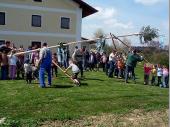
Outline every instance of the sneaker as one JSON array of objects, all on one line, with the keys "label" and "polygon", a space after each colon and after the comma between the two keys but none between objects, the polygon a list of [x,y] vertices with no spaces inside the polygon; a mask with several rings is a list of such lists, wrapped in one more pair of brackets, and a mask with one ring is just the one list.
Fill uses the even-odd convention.
[{"label": "sneaker", "polygon": [[45,87],[51,87],[51,84],[49,84]]},{"label": "sneaker", "polygon": [[44,86],[40,86],[39,84],[39,88],[47,88]]},{"label": "sneaker", "polygon": [[125,81],[125,83],[130,83],[127,81]]}]

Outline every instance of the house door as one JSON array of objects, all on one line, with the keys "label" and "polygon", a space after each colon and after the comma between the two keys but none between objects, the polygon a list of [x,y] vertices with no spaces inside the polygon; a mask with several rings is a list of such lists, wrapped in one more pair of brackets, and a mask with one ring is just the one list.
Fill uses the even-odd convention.
[{"label": "house door", "polygon": [[36,45],[36,48],[41,48],[41,42],[33,41],[32,43],[32,47],[35,47]]}]

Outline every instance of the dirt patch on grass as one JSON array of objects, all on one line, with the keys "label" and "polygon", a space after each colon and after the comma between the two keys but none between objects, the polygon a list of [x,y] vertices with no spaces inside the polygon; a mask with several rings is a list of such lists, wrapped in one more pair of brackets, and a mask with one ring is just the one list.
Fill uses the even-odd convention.
[{"label": "dirt patch on grass", "polygon": [[134,110],[133,112],[128,114],[122,115],[107,114],[103,114],[99,116],[92,116],[76,120],[58,121],[59,120],[53,121],[49,121],[45,122],[40,126],[43,127],[168,127],[168,110],[164,111],[142,112],[144,111],[138,110]]}]

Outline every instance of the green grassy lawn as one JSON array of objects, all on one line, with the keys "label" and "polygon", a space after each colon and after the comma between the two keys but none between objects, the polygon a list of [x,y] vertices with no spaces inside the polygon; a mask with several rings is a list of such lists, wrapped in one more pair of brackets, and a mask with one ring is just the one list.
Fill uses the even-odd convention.
[{"label": "green grassy lawn", "polygon": [[28,85],[25,81],[21,80],[15,81],[0,81],[0,118],[7,118],[6,123],[7,126],[13,125],[20,126],[18,125],[27,126],[35,126],[39,123],[43,121],[54,120],[58,119],[59,120],[78,119],[85,116],[98,115],[103,113],[124,114],[131,112],[136,109],[140,109],[146,111],[151,111],[168,109],[168,89],[156,87],[157,86],[147,86],[143,85],[143,72],[142,68],[137,68],[136,71],[137,79],[138,77],[136,85],[131,81],[126,85],[123,80],[119,79],[108,79],[103,72],[85,72],[85,79],[81,81],[83,86],[75,88],[71,81],[60,73],[58,78],[53,81],[52,88],[47,88],[43,89],[39,88],[37,84]]}]

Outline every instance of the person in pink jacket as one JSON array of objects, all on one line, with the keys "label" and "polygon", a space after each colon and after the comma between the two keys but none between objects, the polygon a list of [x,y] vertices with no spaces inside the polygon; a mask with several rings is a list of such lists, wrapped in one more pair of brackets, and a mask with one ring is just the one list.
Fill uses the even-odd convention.
[{"label": "person in pink jacket", "polygon": [[168,88],[169,86],[168,87],[169,81],[169,71],[167,67],[165,66],[163,66],[163,84],[162,84],[164,88]]}]

